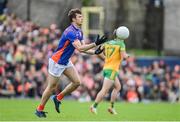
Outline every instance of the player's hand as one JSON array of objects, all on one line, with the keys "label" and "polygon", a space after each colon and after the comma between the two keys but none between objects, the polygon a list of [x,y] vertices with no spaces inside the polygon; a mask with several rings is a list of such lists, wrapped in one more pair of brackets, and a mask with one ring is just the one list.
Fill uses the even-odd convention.
[{"label": "player's hand", "polygon": [[98,34],[96,41],[95,42],[96,45],[99,45],[107,41],[107,38],[104,34],[101,38]]},{"label": "player's hand", "polygon": [[95,51],[94,53],[97,55],[103,52],[104,50],[105,49],[100,47],[102,46],[99,46]]},{"label": "player's hand", "polygon": [[131,56],[128,54],[127,53],[124,59],[125,60],[126,60]]}]

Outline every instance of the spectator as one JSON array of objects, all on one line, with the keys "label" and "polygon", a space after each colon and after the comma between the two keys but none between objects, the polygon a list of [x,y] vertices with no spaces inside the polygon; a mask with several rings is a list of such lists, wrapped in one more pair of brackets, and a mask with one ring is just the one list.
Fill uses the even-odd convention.
[{"label": "spectator", "polygon": [[[58,29],[56,24],[52,24],[49,28],[43,28],[29,21],[24,21],[20,19],[13,14],[3,14],[3,19],[0,19],[0,86],[0,92],[1,96],[13,96],[18,97],[22,95],[25,97],[34,97],[39,98],[46,85],[47,67],[47,61],[49,57],[53,52],[54,46],[56,46],[59,38],[61,34],[61,30]],[[176,65],[173,69],[162,60],[158,61],[154,61],[151,66],[145,66],[143,67],[137,66],[136,62],[135,57],[131,56],[128,60],[122,62],[122,68],[119,73],[120,77],[120,81],[122,82],[123,86],[120,97],[124,100],[131,102],[135,102],[147,100],[156,100],[169,101],[174,102],[178,100],[179,93],[180,65]],[[80,101],[84,101],[93,100],[100,89],[102,82],[102,76],[101,72],[103,64],[104,63],[95,56],[79,55],[76,51],[73,57],[72,56],[72,61],[79,73],[82,80],[83,85],[78,88],[78,90],[73,93],[73,99],[79,99]],[[61,86],[64,87],[67,85],[67,80],[64,76],[61,79]],[[58,87],[58,90],[64,89],[59,87]],[[83,93],[84,97],[81,97]]]},{"label": "spectator", "polygon": [[14,87],[10,81],[11,80],[9,80],[4,77],[3,76],[2,81],[0,84],[0,96],[6,97],[10,97],[14,95],[15,91],[14,93]]}]

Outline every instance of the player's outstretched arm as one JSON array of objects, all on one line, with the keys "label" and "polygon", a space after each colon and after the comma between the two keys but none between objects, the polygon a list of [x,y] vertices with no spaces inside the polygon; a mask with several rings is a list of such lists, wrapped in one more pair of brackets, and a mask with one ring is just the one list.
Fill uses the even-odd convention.
[{"label": "player's outstretched arm", "polygon": [[102,47],[101,45],[95,50],[94,54],[99,55],[97,54],[101,54],[104,50],[104,47]]},{"label": "player's outstretched arm", "polygon": [[104,47],[100,45],[95,51],[94,53],[97,55],[103,60],[105,59],[104,53],[101,52],[104,52]]},{"label": "player's outstretched arm", "polygon": [[[94,55],[95,54],[95,50],[93,49],[88,49],[90,50],[82,51],[80,52],[83,53],[91,55]],[[82,45],[86,45],[84,40],[81,41]]]},{"label": "player's outstretched arm", "polygon": [[104,51],[104,47],[100,45],[101,46],[97,46],[99,47],[95,50],[91,49],[86,51],[82,51],[82,53],[90,54],[91,55],[95,55],[93,54],[98,55],[98,57],[100,57],[103,61],[105,58],[105,57],[103,53],[102,52]]},{"label": "player's outstretched arm", "polygon": [[99,37],[99,34],[95,42],[90,44],[83,44],[85,45],[81,44],[82,43],[78,40],[76,40],[73,42],[73,46],[78,50],[81,52],[84,52],[97,46],[98,45],[99,45],[107,41],[107,37],[105,36]]},{"label": "player's outstretched arm", "polygon": [[[91,55],[95,55],[93,54],[99,55],[104,51],[104,47],[101,45],[99,46],[98,47],[98,48],[94,50],[95,49],[90,49],[86,51],[82,51],[82,53],[90,54]],[[81,41],[83,45],[85,45],[85,41],[83,41],[85,40]]]},{"label": "player's outstretched arm", "polygon": [[73,42],[73,46],[80,52],[84,52],[92,48],[96,47],[96,44],[94,43],[82,45],[84,44],[80,44],[82,43],[78,40],[76,40]]},{"label": "player's outstretched arm", "polygon": [[106,42],[107,41],[108,41],[106,36],[104,34],[101,38],[98,34],[96,41],[95,42],[96,45],[100,45]]},{"label": "player's outstretched arm", "polygon": [[102,52],[101,54],[98,54],[98,58],[99,57],[103,60],[105,60],[105,56]]},{"label": "player's outstretched arm", "polygon": [[95,50],[91,49],[90,49],[86,51],[81,51],[81,53],[89,54],[90,55],[94,55],[95,54]]}]

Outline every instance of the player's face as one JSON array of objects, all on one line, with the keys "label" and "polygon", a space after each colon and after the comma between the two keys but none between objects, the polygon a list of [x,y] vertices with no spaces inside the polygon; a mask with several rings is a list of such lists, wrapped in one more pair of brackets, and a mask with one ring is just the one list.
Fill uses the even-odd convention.
[{"label": "player's face", "polygon": [[83,21],[83,17],[82,14],[76,14],[75,23],[79,26],[81,26]]}]

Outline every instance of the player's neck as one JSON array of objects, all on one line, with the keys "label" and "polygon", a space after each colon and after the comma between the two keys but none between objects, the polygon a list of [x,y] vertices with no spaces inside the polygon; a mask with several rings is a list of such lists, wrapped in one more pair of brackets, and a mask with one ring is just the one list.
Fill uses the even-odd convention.
[{"label": "player's neck", "polygon": [[80,29],[82,27],[74,22],[71,23],[75,26],[75,27]]},{"label": "player's neck", "polygon": [[113,39],[116,41],[124,41],[124,40],[117,38]]}]

